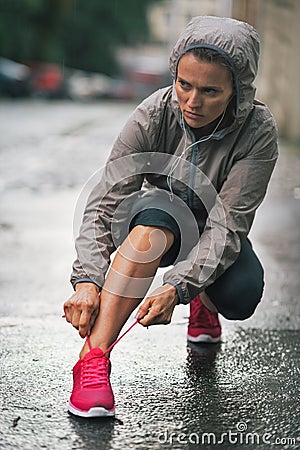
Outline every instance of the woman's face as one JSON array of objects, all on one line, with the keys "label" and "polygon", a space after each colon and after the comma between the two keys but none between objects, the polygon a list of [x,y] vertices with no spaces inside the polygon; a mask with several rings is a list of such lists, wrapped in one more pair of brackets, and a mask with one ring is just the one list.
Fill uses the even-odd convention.
[{"label": "woman's face", "polygon": [[188,125],[194,128],[200,128],[209,124],[219,117],[224,111],[228,104],[233,94],[233,90],[230,70],[219,63],[202,61],[197,58],[191,53],[187,53],[179,60],[176,83],[176,89],[179,105],[184,118]]}]

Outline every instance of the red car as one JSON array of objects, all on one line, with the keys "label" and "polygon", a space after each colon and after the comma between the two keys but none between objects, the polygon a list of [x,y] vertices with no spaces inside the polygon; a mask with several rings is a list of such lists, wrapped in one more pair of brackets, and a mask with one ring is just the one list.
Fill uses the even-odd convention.
[{"label": "red car", "polygon": [[39,96],[52,97],[60,97],[64,95],[64,77],[63,72],[60,66],[55,64],[47,63],[29,63],[28,65],[30,66],[32,71],[31,84],[32,93]]}]

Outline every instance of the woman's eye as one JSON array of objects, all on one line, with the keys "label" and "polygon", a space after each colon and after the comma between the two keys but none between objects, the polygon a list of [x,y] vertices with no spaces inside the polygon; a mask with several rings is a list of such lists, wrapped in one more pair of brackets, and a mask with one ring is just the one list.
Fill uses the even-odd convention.
[{"label": "woman's eye", "polygon": [[182,88],[187,89],[191,86],[186,82],[182,80],[179,80],[179,83]]},{"label": "woman's eye", "polygon": [[214,95],[218,92],[214,89],[212,88],[205,88],[204,91],[206,94],[210,95]]}]

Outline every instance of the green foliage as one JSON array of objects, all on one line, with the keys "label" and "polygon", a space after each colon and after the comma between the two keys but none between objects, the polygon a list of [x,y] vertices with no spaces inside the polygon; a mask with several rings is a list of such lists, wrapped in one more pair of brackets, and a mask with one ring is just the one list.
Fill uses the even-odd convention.
[{"label": "green foliage", "polygon": [[133,45],[147,40],[148,32],[146,14],[148,6],[156,0],[0,0],[0,55],[19,61],[42,61],[63,63],[67,66],[89,70],[100,71],[108,74],[115,73],[117,69],[113,51],[116,45]]}]

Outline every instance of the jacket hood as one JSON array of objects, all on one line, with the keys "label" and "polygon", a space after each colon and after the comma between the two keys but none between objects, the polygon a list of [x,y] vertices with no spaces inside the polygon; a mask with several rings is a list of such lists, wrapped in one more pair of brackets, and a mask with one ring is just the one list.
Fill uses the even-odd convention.
[{"label": "jacket hood", "polygon": [[208,16],[199,16],[192,19],[181,34],[171,53],[170,60],[170,70],[174,81],[176,77],[178,62],[185,53],[193,48],[198,48],[203,47],[215,50],[222,54],[229,63],[232,69],[237,100],[236,109],[236,118],[239,123],[244,121],[252,107],[255,94],[255,88],[252,84],[256,76],[258,68],[259,50],[260,46],[258,33],[251,25],[234,19]]}]

